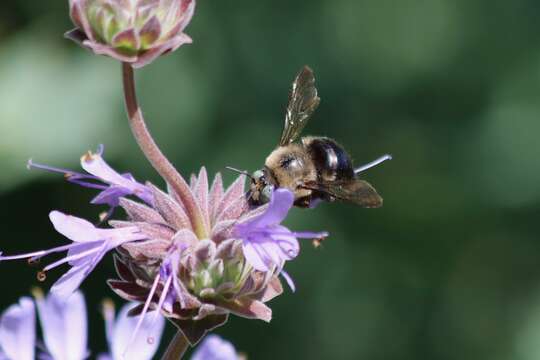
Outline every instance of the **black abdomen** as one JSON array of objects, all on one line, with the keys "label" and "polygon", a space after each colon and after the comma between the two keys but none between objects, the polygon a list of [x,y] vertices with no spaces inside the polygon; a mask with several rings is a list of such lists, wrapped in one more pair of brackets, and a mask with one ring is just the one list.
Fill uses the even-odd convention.
[{"label": "black abdomen", "polygon": [[351,160],[347,152],[338,144],[332,139],[322,137],[320,138],[305,138],[304,143],[308,150],[313,160],[318,171],[318,176],[324,181],[332,181],[342,179],[349,179],[354,178],[354,171]]}]

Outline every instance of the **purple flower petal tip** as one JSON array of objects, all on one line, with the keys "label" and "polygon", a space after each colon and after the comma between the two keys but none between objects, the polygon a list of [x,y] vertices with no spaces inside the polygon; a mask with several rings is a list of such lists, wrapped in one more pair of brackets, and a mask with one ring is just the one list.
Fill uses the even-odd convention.
[{"label": "purple flower petal tip", "polygon": [[135,304],[131,303],[127,303],[121,309],[117,317],[114,316],[114,308],[109,306],[105,311],[106,331],[110,352],[109,359],[118,359],[147,360],[153,359],[155,354],[158,350],[161,338],[165,325],[165,319],[157,311],[150,316],[143,317],[145,315],[130,316],[129,313]]},{"label": "purple flower petal tip", "polygon": [[240,358],[232,344],[216,335],[208,335],[200,344],[192,355],[191,360],[239,360]]},{"label": "purple flower petal tip", "polygon": [[0,350],[0,356],[5,355],[7,359],[30,360],[34,360],[35,336],[35,310],[33,301],[30,298],[22,297],[18,304],[13,305],[3,312],[0,318],[0,346],[4,354]]},{"label": "purple flower petal tip", "polygon": [[[242,239],[243,243],[243,250],[247,261],[256,269],[263,272],[272,271],[278,268],[278,273],[283,268],[285,261],[294,259],[299,253],[299,244],[297,238],[318,238],[327,236],[326,232],[315,233],[311,232],[292,232],[287,228],[280,224],[286,217],[294,202],[294,195],[290,190],[279,188],[274,191],[268,207],[265,212],[258,216],[235,226],[235,235]],[[285,276],[285,277],[294,290],[291,277]]]},{"label": "purple flower petal tip", "polygon": [[85,300],[83,295],[79,290],[67,298],[57,296],[55,293],[50,293],[46,298],[40,297],[36,298],[40,321],[47,351],[52,359],[82,359],[86,358],[88,353],[87,344],[87,316]]},{"label": "purple flower petal tip", "polygon": [[110,208],[108,216],[112,215],[113,211],[119,204],[121,198],[129,196],[135,196],[150,205],[153,201],[153,197],[149,187],[138,182],[129,174],[121,174],[117,172],[108,165],[103,158],[104,146],[100,145],[95,153],[88,152],[81,157],[81,166],[87,173],[81,173],[66,169],[53,167],[46,165],[35,163],[31,160],[28,161],[27,167],[30,169],[34,168],[57,173],[63,174],[67,181],[77,184],[84,187],[95,189],[101,192],[91,200],[92,204],[98,204],[108,205]]}]

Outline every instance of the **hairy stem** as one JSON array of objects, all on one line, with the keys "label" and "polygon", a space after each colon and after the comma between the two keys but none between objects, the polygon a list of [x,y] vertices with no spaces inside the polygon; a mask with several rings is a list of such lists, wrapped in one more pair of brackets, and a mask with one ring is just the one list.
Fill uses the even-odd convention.
[{"label": "hairy stem", "polygon": [[153,167],[178,195],[183,203],[189,215],[194,231],[200,239],[208,237],[208,230],[203,219],[201,210],[196,201],[187,183],[161,151],[153,139],[147,127],[141,110],[137,100],[133,69],[129,63],[123,63],[122,67],[124,91],[125,103],[130,126],[133,134],[140,148]]},{"label": "hairy stem", "polygon": [[166,351],[161,360],[177,360],[181,359],[183,355],[189,347],[189,343],[186,338],[180,330],[178,330],[175,336],[169,345]]}]

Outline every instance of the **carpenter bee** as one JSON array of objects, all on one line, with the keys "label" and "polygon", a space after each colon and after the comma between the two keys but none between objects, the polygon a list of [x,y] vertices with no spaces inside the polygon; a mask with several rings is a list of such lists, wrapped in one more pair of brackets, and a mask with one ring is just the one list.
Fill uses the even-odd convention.
[{"label": "carpenter bee", "polygon": [[367,182],[358,178],[359,173],[386,160],[391,159],[391,155],[385,155],[370,163],[355,169],[347,152],[335,140],[325,137],[302,137],[298,143],[296,141],[320,102],[315,85],[314,72],[306,65],[298,74],[292,85],[285,117],[285,124],[278,146],[267,158],[263,169],[255,171],[251,177],[250,190],[248,194],[249,201],[254,207],[268,202],[275,187],[287,188],[295,194],[295,205],[299,207],[314,207],[319,201],[332,201],[339,200],[351,202],[367,208],[374,208],[382,206],[383,201],[375,189]]}]

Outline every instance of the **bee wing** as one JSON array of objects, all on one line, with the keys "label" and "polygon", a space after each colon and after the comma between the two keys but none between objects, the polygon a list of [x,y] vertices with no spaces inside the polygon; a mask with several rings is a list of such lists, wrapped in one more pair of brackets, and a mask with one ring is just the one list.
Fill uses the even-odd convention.
[{"label": "bee wing", "polygon": [[320,99],[317,95],[317,90],[315,86],[315,79],[312,69],[305,65],[297,76],[293,84],[289,97],[289,101],[286,112],[284,128],[281,137],[279,145],[282,146],[288,145],[296,140],[312,115],[320,103]]},{"label": "bee wing", "polygon": [[381,207],[383,203],[383,199],[369,183],[363,180],[355,179],[350,180],[327,182],[311,182],[303,186],[305,188],[321,192],[342,201],[348,201],[366,208],[374,208]]}]

